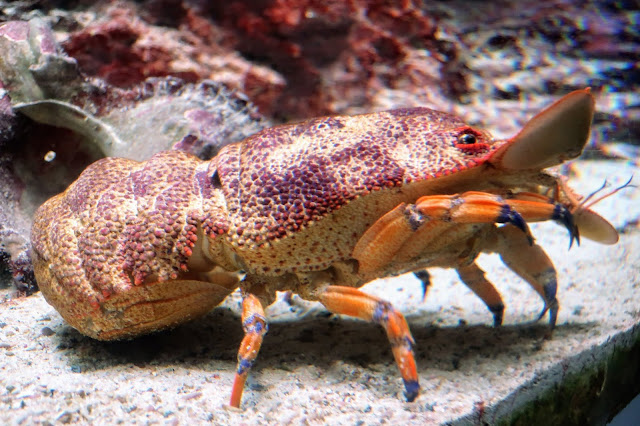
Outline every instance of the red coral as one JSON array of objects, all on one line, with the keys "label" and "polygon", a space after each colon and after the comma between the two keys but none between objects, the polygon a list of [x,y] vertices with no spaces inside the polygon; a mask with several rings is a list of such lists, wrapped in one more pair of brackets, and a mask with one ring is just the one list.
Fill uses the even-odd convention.
[{"label": "red coral", "polygon": [[[224,34],[213,22],[195,11],[180,0],[148,0],[143,9],[126,2],[119,3],[95,15],[101,18],[72,33],[62,45],[67,54],[77,60],[79,68],[84,75],[101,78],[109,85],[125,88],[133,87],[150,77],[177,77],[187,82],[193,83],[208,79],[222,83],[231,88],[246,91],[247,87],[255,91],[258,86],[262,88],[254,101],[266,115],[272,114],[283,88],[282,78],[273,71],[252,64],[240,57],[229,47],[224,47]],[[151,25],[160,24],[168,26]]]},{"label": "red coral", "polygon": [[[417,0],[232,0],[228,2],[213,2],[169,0],[147,0],[139,12],[133,6],[122,3],[109,9],[106,20],[95,22],[72,35],[64,46],[69,55],[77,59],[83,73],[101,77],[111,84],[128,88],[151,76],[176,76],[191,82],[207,78],[220,79],[209,70],[218,63],[209,59],[217,56],[230,58],[237,50],[249,61],[266,65],[284,77],[285,83],[261,70],[230,68],[225,76],[233,75],[234,80],[230,86],[248,93],[264,114],[285,120],[341,112],[345,106],[370,105],[376,95],[386,88],[392,89],[416,87],[423,91],[434,85],[436,78],[424,78],[424,68],[433,68],[413,59],[417,50],[430,50],[427,61],[441,61],[442,74],[452,82],[434,90],[455,95],[466,90],[466,82],[453,56],[442,51],[444,44],[436,39],[437,20],[425,12],[425,7]],[[167,25],[171,28],[153,26],[148,22]],[[137,17],[141,13],[146,21]]]},{"label": "red coral", "polygon": [[[345,101],[350,104],[366,103],[367,87],[394,86],[397,79],[402,78],[407,72],[405,60],[410,49],[421,48],[438,49],[437,43],[433,43],[437,26],[435,19],[425,14],[418,1],[352,0],[348,1],[336,0],[236,0],[223,3],[211,3],[205,11],[230,32],[230,43],[249,58],[263,61],[285,76],[288,84],[280,103],[282,113],[286,116],[309,116],[335,112],[331,106],[334,98],[352,94],[356,97]],[[345,71],[335,80],[328,68],[335,63],[342,63]]]},{"label": "red coral", "polygon": [[100,77],[110,84],[121,87],[130,87],[149,77],[176,76],[190,82],[198,81],[201,77],[196,72],[177,72],[173,70],[171,63],[173,59],[172,54],[160,45],[141,45],[136,43],[144,29],[137,26],[129,20],[123,17],[117,17],[112,20],[91,26],[82,31],[71,34],[70,38],[64,45],[66,52],[77,60],[81,70],[88,75]]}]

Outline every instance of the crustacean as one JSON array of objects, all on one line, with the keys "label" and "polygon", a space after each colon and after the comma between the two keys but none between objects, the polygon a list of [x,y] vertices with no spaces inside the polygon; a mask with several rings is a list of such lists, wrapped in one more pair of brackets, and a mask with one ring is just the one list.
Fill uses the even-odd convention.
[{"label": "crustacean", "polygon": [[550,259],[532,237],[526,222],[553,220],[568,228],[571,241],[583,236],[608,245],[619,238],[613,226],[581,203],[558,176],[544,170],[579,155],[588,139],[594,108],[594,98],[588,89],[572,92],[536,116],[513,138],[500,141],[448,114],[424,108],[411,108],[354,116],[331,116],[264,130],[239,143],[228,145],[213,159],[205,162],[180,151],[164,151],[143,162],[108,157],[91,165],[65,192],[47,201],[37,212],[32,235],[36,279],[46,299],[80,332],[100,340],[124,339],[161,329],[204,315],[239,286],[243,296],[242,322],[245,334],[241,344],[230,404],[239,407],[244,384],[268,327],[263,308],[273,302],[277,291],[291,291],[306,299],[319,301],[330,311],[383,325],[405,385],[406,400],[415,400],[420,388],[412,347],[414,342],[404,317],[387,302],[360,291],[358,287],[378,277],[415,272],[426,282],[425,267],[455,267],[463,282],[487,304],[497,325],[502,322],[503,300],[474,261],[480,252],[495,252],[542,296],[553,327],[558,310],[556,272]]}]

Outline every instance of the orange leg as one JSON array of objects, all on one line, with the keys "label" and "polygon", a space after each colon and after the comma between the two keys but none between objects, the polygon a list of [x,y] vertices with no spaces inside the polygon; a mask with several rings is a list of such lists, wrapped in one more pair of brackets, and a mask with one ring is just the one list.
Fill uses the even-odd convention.
[{"label": "orange leg", "polygon": [[532,240],[530,232],[523,218],[507,204],[494,200],[502,200],[495,195],[476,192],[470,192],[460,195],[445,195],[420,197],[416,204],[401,204],[375,222],[363,235],[354,248],[352,256],[359,261],[359,272],[369,273],[380,269],[387,265],[397,256],[405,259],[430,249],[434,238],[450,229],[453,223],[463,224],[504,222],[516,224]]},{"label": "orange leg", "polygon": [[[486,279],[483,271],[474,263],[473,264],[455,269],[463,283],[470,289],[482,300],[493,315],[495,327],[502,325],[504,309],[505,307],[500,295],[491,282]],[[423,303],[425,299],[428,289],[431,285],[431,277],[427,270],[414,271],[414,275],[422,282],[423,296]]]},{"label": "orange leg", "polygon": [[339,286],[327,286],[318,295],[319,301],[332,312],[359,318],[364,320],[382,325],[386,332],[392,347],[392,351],[405,385],[405,398],[411,403],[418,395],[420,389],[415,360],[412,348],[414,342],[404,316],[393,308],[390,303],[362,292],[355,288]]},{"label": "orange leg", "polygon": [[354,248],[352,256],[359,261],[359,271],[365,273],[374,271],[390,263],[395,255],[417,229],[411,218],[407,217],[407,211],[409,207],[404,203],[401,204],[377,220],[361,237]]},{"label": "orange leg", "polygon": [[549,310],[549,325],[552,330],[555,326],[559,305],[556,297],[557,285],[557,274],[552,262],[541,247],[537,244],[529,245],[523,240],[518,230],[511,226],[505,226],[497,229],[499,238],[497,245],[494,249],[499,254],[506,265],[529,283],[545,302],[545,306],[540,314],[539,319],[543,317]]},{"label": "orange leg", "polygon": [[505,199],[495,194],[479,192],[468,192],[458,195],[444,195],[426,196],[419,198],[415,204],[401,204],[375,222],[363,235],[354,248],[352,256],[359,261],[359,272],[370,273],[385,267],[395,259],[406,259],[439,247],[432,247],[436,236],[449,230],[452,225],[482,223],[504,223],[513,225],[525,233],[529,244],[533,244],[533,239],[525,220],[533,221],[554,220],[562,223],[569,229],[571,241],[578,238],[578,233],[571,214],[565,207],[540,196],[535,199],[529,193],[523,193],[520,200],[517,193],[512,199]]},{"label": "orange leg", "polygon": [[504,305],[500,295],[491,282],[486,279],[483,271],[474,263],[466,266],[457,268],[457,271],[460,278],[487,306],[492,313],[494,318],[494,326],[499,326],[502,324],[504,309]]},{"label": "orange leg", "polygon": [[569,232],[570,240],[569,247],[572,247],[574,239],[579,246],[580,241],[579,230],[575,223],[573,214],[567,208],[561,204],[555,203],[550,200],[546,202],[530,201],[525,199],[533,194],[522,193],[516,194],[514,199],[506,200],[506,203],[516,210],[528,221],[538,221],[553,220],[565,226]]},{"label": "orange leg", "polygon": [[473,228],[473,224],[457,224],[435,220],[428,220],[410,236],[395,254],[394,261],[399,262],[406,262],[418,257],[423,253],[436,253],[453,245],[465,245],[468,238],[468,231]]},{"label": "orange leg", "polygon": [[238,354],[238,364],[229,404],[233,407],[239,407],[246,379],[250,370],[254,363],[260,349],[264,336],[267,332],[268,328],[263,308],[258,298],[250,293],[245,293],[243,300],[242,322],[245,335],[240,346]]}]

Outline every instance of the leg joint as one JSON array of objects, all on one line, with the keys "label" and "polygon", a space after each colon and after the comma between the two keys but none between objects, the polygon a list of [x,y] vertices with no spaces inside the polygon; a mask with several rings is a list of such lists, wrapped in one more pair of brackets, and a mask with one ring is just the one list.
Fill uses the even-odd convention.
[{"label": "leg joint", "polygon": [[388,302],[384,301],[378,301],[374,309],[372,319],[373,322],[384,326],[388,323],[389,317],[389,313],[394,312],[392,305]]},{"label": "leg joint", "polygon": [[416,231],[426,222],[427,218],[420,212],[418,208],[415,204],[411,204],[405,208],[404,213],[406,219],[412,231]]},{"label": "leg joint", "polygon": [[254,313],[247,317],[243,323],[243,327],[245,334],[254,334],[265,335],[268,330],[268,325],[266,319],[263,315]]},{"label": "leg joint", "polygon": [[238,360],[237,373],[238,375],[242,375],[248,372],[252,367],[255,361],[255,359],[251,359],[245,358],[241,356],[238,356]]}]

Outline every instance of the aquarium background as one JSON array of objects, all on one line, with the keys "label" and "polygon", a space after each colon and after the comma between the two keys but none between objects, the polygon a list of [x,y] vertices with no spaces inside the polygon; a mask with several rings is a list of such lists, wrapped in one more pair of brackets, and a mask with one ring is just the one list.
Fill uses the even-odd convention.
[{"label": "aquarium background", "polygon": [[[512,137],[532,115],[571,90],[590,87],[598,102],[591,140],[583,159],[592,161],[611,160],[625,173],[637,167],[640,142],[640,4],[636,1],[531,1],[235,0],[225,1],[181,0],[97,1],[69,0],[0,1],[0,202],[0,282],[5,308],[18,298],[38,292],[29,257],[29,231],[34,210],[47,198],[63,190],[88,164],[104,156],[124,156],[141,160],[162,149],[181,149],[209,159],[226,143],[235,142],[267,126],[323,115],[364,113],[400,107],[425,106],[459,115],[470,124],[486,128],[498,137]],[[637,232],[637,218],[620,225],[621,233]],[[629,176],[611,176],[612,182],[624,182]],[[618,196],[632,198],[632,190]]]}]

